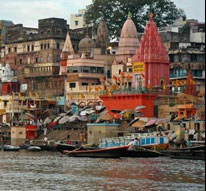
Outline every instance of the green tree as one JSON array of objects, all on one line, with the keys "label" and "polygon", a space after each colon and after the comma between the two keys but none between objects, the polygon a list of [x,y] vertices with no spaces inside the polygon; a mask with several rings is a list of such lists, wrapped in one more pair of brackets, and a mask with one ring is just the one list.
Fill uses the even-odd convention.
[{"label": "green tree", "polygon": [[137,28],[138,32],[143,32],[146,24],[148,20],[148,15],[150,12],[154,14],[154,19],[158,27],[167,26],[174,23],[175,20],[183,16],[186,17],[184,10],[177,8],[173,1],[169,0],[93,0],[93,2],[88,8],[85,15],[87,24],[93,24],[95,31],[101,18],[103,14],[107,23],[111,39],[118,38],[120,35],[122,27],[124,23],[127,18],[128,12],[132,12],[132,18]]}]

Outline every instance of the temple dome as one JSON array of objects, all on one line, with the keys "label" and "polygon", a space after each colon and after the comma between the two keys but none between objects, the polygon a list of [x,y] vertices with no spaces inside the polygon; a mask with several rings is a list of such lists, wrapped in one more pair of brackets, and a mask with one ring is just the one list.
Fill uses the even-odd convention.
[{"label": "temple dome", "polygon": [[84,52],[90,52],[95,46],[95,45],[94,41],[90,38],[89,37],[88,35],[87,37],[86,37],[79,42],[79,51]]},{"label": "temple dome", "polygon": [[128,18],[124,24],[122,29],[119,43],[119,47],[117,53],[117,60],[125,62],[129,61],[128,60],[128,58],[131,58],[136,52],[137,47],[138,49],[139,43],[139,42],[137,30],[135,25],[131,18],[131,15],[129,15]]}]

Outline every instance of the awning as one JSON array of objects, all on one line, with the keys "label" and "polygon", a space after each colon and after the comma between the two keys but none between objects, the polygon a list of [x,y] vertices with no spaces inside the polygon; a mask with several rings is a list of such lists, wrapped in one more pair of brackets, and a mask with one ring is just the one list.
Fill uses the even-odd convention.
[{"label": "awning", "polygon": [[68,116],[64,116],[63,118],[59,120],[59,124],[64,124],[70,121],[70,117]]},{"label": "awning", "polygon": [[138,110],[144,109],[147,107],[143,105],[139,105],[141,106],[137,106],[135,109],[135,111],[140,111]]},{"label": "awning", "polygon": [[148,127],[156,124],[157,120],[155,119],[153,120],[151,120],[146,123],[145,127]]},{"label": "awning", "polygon": [[144,127],[146,123],[143,121],[140,120],[136,122],[131,126],[135,128],[140,128]]},{"label": "awning", "polygon": [[177,117],[173,120],[176,121],[180,121],[186,118],[184,115],[182,115]]},{"label": "awning", "polygon": [[137,119],[132,120],[129,125],[130,126],[131,126],[138,121],[139,121],[139,118],[135,118]]}]

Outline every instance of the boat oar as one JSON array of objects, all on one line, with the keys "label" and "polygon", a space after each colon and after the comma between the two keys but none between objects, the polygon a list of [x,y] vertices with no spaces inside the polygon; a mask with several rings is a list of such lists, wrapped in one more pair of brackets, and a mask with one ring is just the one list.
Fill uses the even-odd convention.
[{"label": "boat oar", "polygon": [[69,154],[76,151],[80,150],[82,147],[80,147],[76,149],[71,151],[66,151],[68,150],[62,152],[65,154]]},{"label": "boat oar", "polygon": [[143,148],[144,147],[138,147],[138,149],[151,152],[158,154],[162,156],[167,156],[167,155],[157,151]]}]

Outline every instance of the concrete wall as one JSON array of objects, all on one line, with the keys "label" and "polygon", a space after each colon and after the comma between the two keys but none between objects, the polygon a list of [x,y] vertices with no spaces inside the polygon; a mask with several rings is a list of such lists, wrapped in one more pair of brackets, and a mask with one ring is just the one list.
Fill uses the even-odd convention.
[{"label": "concrete wall", "polygon": [[90,124],[86,125],[88,126],[87,135],[88,133],[88,144],[99,144],[99,139],[105,138],[118,137],[118,135],[119,129],[118,131],[119,125],[117,124]]},{"label": "concrete wall", "polygon": [[19,145],[23,144],[26,139],[26,127],[12,127],[11,130],[11,145]]}]

